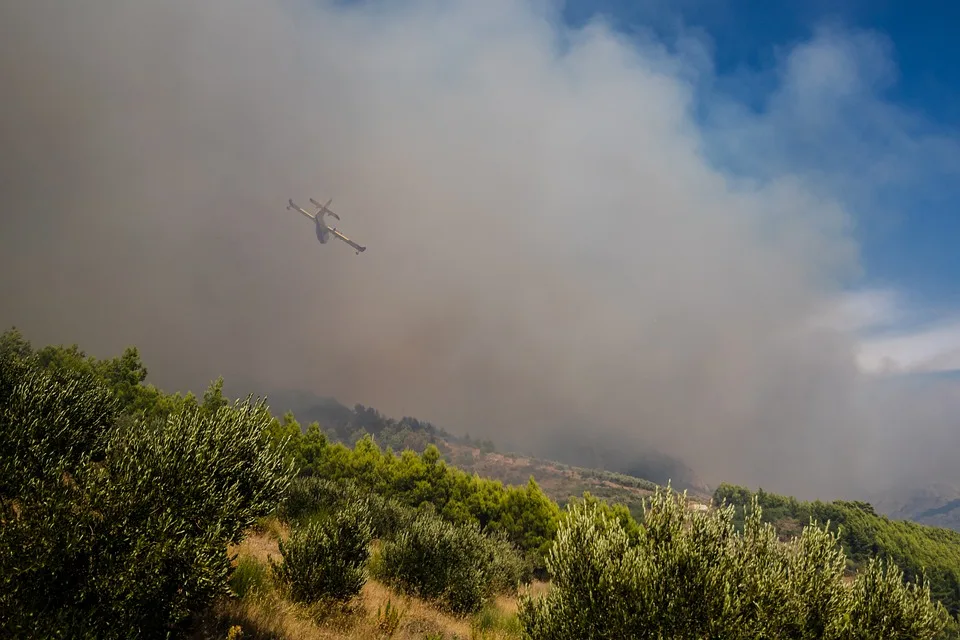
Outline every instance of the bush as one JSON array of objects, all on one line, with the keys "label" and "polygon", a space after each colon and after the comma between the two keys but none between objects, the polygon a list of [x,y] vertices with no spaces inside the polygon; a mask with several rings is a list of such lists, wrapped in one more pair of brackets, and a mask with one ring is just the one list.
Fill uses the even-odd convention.
[{"label": "bush", "polygon": [[[361,437],[363,428],[356,429],[350,439],[356,445],[350,448],[341,443],[331,443],[309,431],[301,436],[292,416],[285,418],[286,425],[276,421],[275,430],[277,437],[293,436],[287,448],[291,457],[302,461],[301,473],[335,480],[334,484],[345,488],[345,479],[365,493],[378,494],[385,498],[384,507],[397,516],[397,503],[414,510],[427,503],[434,505],[437,514],[454,525],[474,521],[486,532],[500,531],[535,564],[538,571],[543,568],[543,554],[555,536],[557,521],[561,512],[557,504],[547,496],[531,476],[525,487],[505,487],[501,482],[483,478],[446,465],[436,444],[428,444],[420,455],[408,449],[396,456],[391,449],[382,450],[369,435]],[[305,493],[290,503],[285,517],[293,518],[307,506],[312,498],[309,491],[325,491],[323,485],[305,483],[301,486]],[[397,531],[396,527],[385,525],[378,537],[389,538]]]},{"label": "bush", "polygon": [[436,601],[453,613],[471,613],[479,611],[485,601],[499,589],[515,589],[520,578],[521,562],[512,546],[503,539],[495,539],[485,536],[476,524],[454,525],[424,511],[406,530],[399,533],[395,541],[388,541],[383,546],[377,566],[381,578],[405,592]]},{"label": "bush", "polygon": [[415,511],[393,499],[386,498],[378,494],[370,494],[367,498],[367,504],[373,520],[373,533],[376,538],[384,540],[394,540],[399,533],[411,525],[415,518]]},{"label": "bush", "polygon": [[504,612],[494,604],[487,604],[472,618],[470,626],[473,637],[482,638],[502,636],[519,637],[522,631],[518,620],[515,614]]},{"label": "bush", "polygon": [[328,516],[315,517],[294,529],[288,541],[278,543],[283,560],[279,565],[270,559],[276,578],[288,588],[292,599],[299,602],[312,603],[328,599],[345,602],[359,594],[366,580],[365,571],[372,536],[369,514],[364,503],[354,502]]},{"label": "bush", "polygon": [[312,517],[330,514],[353,502],[362,502],[369,512],[373,538],[392,540],[398,532],[408,526],[414,520],[414,510],[392,499],[386,498],[381,495],[362,490],[350,479],[330,480],[314,476],[296,478],[292,483],[280,511],[281,518],[286,522],[291,523],[302,521]]},{"label": "bush", "polygon": [[243,598],[252,592],[263,594],[271,589],[270,577],[266,566],[251,556],[242,556],[239,560],[229,579],[230,588],[238,597]]},{"label": "bush", "polygon": [[295,522],[317,514],[324,514],[332,512],[346,504],[357,493],[349,483],[342,481],[333,481],[314,476],[296,478],[292,481],[284,501],[279,510],[280,519],[291,524]]},{"label": "bush", "polygon": [[138,629],[143,637],[166,637],[219,594],[229,592],[230,563],[225,552],[226,543],[239,541],[245,528],[274,509],[291,477],[278,459],[269,453],[265,427],[270,419],[264,405],[245,402],[208,412],[186,406],[165,420],[145,420],[119,415],[112,391],[92,376],[68,369],[46,370],[19,358],[0,357],[0,616],[3,634],[15,636],[125,638]]},{"label": "bush", "polygon": [[782,538],[789,534],[797,534],[810,519],[830,523],[830,528],[839,532],[850,570],[865,569],[870,558],[879,558],[894,563],[903,571],[905,580],[912,582],[923,573],[929,582],[932,596],[943,604],[953,616],[960,614],[960,532],[920,524],[905,520],[893,520],[878,514],[871,504],[859,501],[803,502],[792,497],[779,495],[759,489],[755,493],[745,487],[722,483],[714,492],[713,504],[727,503],[736,506],[735,524],[742,524],[744,509],[749,507],[754,497],[763,509],[763,520],[775,524]]},{"label": "bush", "polygon": [[532,553],[528,555],[522,555],[504,534],[500,533],[484,534],[484,550],[489,563],[490,588],[493,593],[514,595],[521,583],[529,583],[532,577],[533,567]]},{"label": "bush", "polygon": [[882,560],[871,559],[865,569],[858,576],[853,586],[852,601],[849,612],[851,626],[856,629],[858,638],[928,638],[935,637],[934,629],[943,629],[946,625],[941,623],[940,611],[929,604],[929,589],[913,584],[904,585],[902,571],[894,565],[885,565]]},{"label": "bush", "polygon": [[29,491],[29,486],[60,487],[64,472],[68,473],[87,459],[101,460],[106,439],[119,414],[119,404],[110,391],[91,376],[79,372],[63,371],[56,376],[12,355],[0,360],[0,498],[12,499]]},{"label": "bush", "polygon": [[552,591],[536,600],[523,593],[520,598],[518,616],[529,638],[547,639],[631,637],[813,638],[848,640],[884,637],[932,639],[946,626],[948,616],[941,605],[931,602],[928,589],[904,585],[899,573],[882,574],[873,566],[857,577],[852,589],[843,582],[845,558],[837,536],[811,523],[798,538],[781,544],[773,527],[762,522],[756,500],[740,534],[735,531],[732,506],[705,513],[685,510],[685,496],[659,489],[645,506],[644,526],[633,541],[619,521],[593,503],[572,504],[546,560],[554,579]]}]

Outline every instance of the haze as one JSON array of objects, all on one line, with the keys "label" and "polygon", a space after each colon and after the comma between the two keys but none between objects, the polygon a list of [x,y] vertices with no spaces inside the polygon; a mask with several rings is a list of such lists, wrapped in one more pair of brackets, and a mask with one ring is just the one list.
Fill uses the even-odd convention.
[{"label": "haze", "polygon": [[[35,0],[0,7],[0,211],[0,321],[17,326],[36,344],[76,342],[93,354],[109,356],[138,345],[154,382],[167,390],[200,389],[221,373],[231,388],[261,391],[305,388],[396,416],[416,416],[457,432],[491,436],[501,446],[538,449],[563,440],[564,432],[621,439],[623,448],[655,448],[679,457],[710,484],[723,480],[821,498],[855,494],[880,482],[923,481],[953,473],[956,445],[946,428],[955,399],[939,386],[879,381],[856,368],[856,334],[841,323],[819,322],[861,273],[850,213],[836,196],[840,185],[764,165],[767,175],[733,177],[709,161],[693,95],[695,83],[710,81],[709,50],[691,36],[675,47],[627,43],[599,22],[579,32],[563,29],[547,4],[506,1],[384,4],[236,0],[69,3]],[[284,207],[289,196],[304,206],[310,197],[333,200],[340,230],[369,248],[359,256],[340,242],[319,246],[310,223]],[[782,79],[815,102],[824,89],[803,84],[823,57],[800,56]],[[847,81],[827,73],[822,83]]]}]

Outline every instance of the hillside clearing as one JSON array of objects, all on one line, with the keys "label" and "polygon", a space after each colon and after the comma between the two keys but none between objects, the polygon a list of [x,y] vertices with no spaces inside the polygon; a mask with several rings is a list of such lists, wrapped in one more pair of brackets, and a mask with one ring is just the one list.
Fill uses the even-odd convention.
[{"label": "hillside clearing", "polygon": [[[418,598],[404,595],[374,579],[368,579],[359,597],[344,609],[323,605],[303,606],[286,599],[273,587],[269,559],[279,563],[278,535],[287,538],[290,529],[271,518],[262,523],[239,544],[228,546],[228,554],[235,555],[234,566],[254,561],[260,576],[252,580],[256,585],[238,598],[221,598],[202,618],[191,636],[192,640],[220,640],[228,637],[234,640],[304,640],[381,639],[409,640],[427,638],[451,640],[494,640],[520,637],[516,616],[517,602],[515,597],[500,596],[476,615],[459,617],[444,613],[430,603]],[[537,596],[545,593],[550,585],[536,581],[528,589]]]}]

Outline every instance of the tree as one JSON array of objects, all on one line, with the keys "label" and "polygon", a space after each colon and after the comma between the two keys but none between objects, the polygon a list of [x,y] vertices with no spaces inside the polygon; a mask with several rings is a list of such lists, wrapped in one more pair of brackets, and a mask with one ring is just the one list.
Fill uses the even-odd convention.
[{"label": "tree", "polygon": [[365,502],[353,500],[328,516],[309,520],[302,526],[295,526],[288,541],[279,541],[279,548],[283,561],[279,563],[269,560],[274,573],[296,602],[312,603],[327,599],[346,602],[359,594],[366,580],[365,570],[368,559],[372,532],[369,509]]},{"label": "tree", "polygon": [[932,601],[927,586],[905,585],[897,572],[882,573],[874,564],[857,577],[851,589],[843,581],[845,559],[837,535],[811,521],[798,538],[782,543],[771,525],[762,521],[762,508],[754,497],[741,534],[734,529],[732,504],[709,512],[690,512],[685,508],[686,496],[659,488],[645,506],[644,524],[633,542],[618,520],[588,501],[571,504],[546,559],[555,586],[546,596],[536,599],[524,593],[520,598],[518,615],[527,637],[539,639],[642,638],[771,638],[853,640],[883,637],[923,640],[934,639],[950,620],[943,606]]},{"label": "tree", "polygon": [[0,357],[0,619],[2,635],[121,638],[137,631],[145,637],[163,637],[176,630],[217,595],[226,592],[231,563],[225,552],[226,544],[239,542],[246,528],[274,509],[290,480],[290,469],[269,446],[267,407],[249,400],[214,410],[184,403],[164,419],[122,413],[122,401],[78,349],[47,349],[47,359]]},{"label": "tree", "polygon": [[221,375],[212,383],[204,393],[202,405],[203,410],[210,414],[214,414],[222,408],[229,405],[229,400],[223,396],[223,387],[224,381]]},{"label": "tree", "polygon": [[15,326],[0,335],[0,358],[8,358],[13,357],[23,359],[29,357],[32,353],[32,348],[30,343],[25,339],[20,331]]}]

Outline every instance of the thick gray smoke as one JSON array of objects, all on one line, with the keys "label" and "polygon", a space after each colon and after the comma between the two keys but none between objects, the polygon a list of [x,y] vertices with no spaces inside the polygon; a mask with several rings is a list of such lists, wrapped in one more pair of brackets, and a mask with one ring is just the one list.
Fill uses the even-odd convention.
[{"label": "thick gray smoke", "polygon": [[[580,31],[565,31],[548,8],[505,0],[368,4],[238,0],[143,2],[29,0],[0,6],[0,270],[0,321],[21,327],[34,343],[74,342],[103,357],[135,343],[159,386],[169,389],[201,388],[218,375],[255,390],[302,388],[511,444],[534,448],[553,441],[558,427],[621,438],[624,448],[653,446],[681,458],[708,482],[731,481],[821,497],[853,492],[880,478],[897,478],[930,450],[902,450],[904,427],[930,424],[927,438],[909,439],[947,455],[933,428],[943,417],[910,389],[889,392],[857,371],[853,333],[815,323],[860,269],[848,213],[826,188],[786,172],[760,181],[734,180],[709,164],[694,116],[693,83],[704,75],[702,49],[671,54],[657,44],[630,45],[599,23]],[[284,208],[288,196],[305,205],[310,197],[333,201],[341,230],[369,248],[359,257],[341,243],[318,245],[310,221]]]}]

